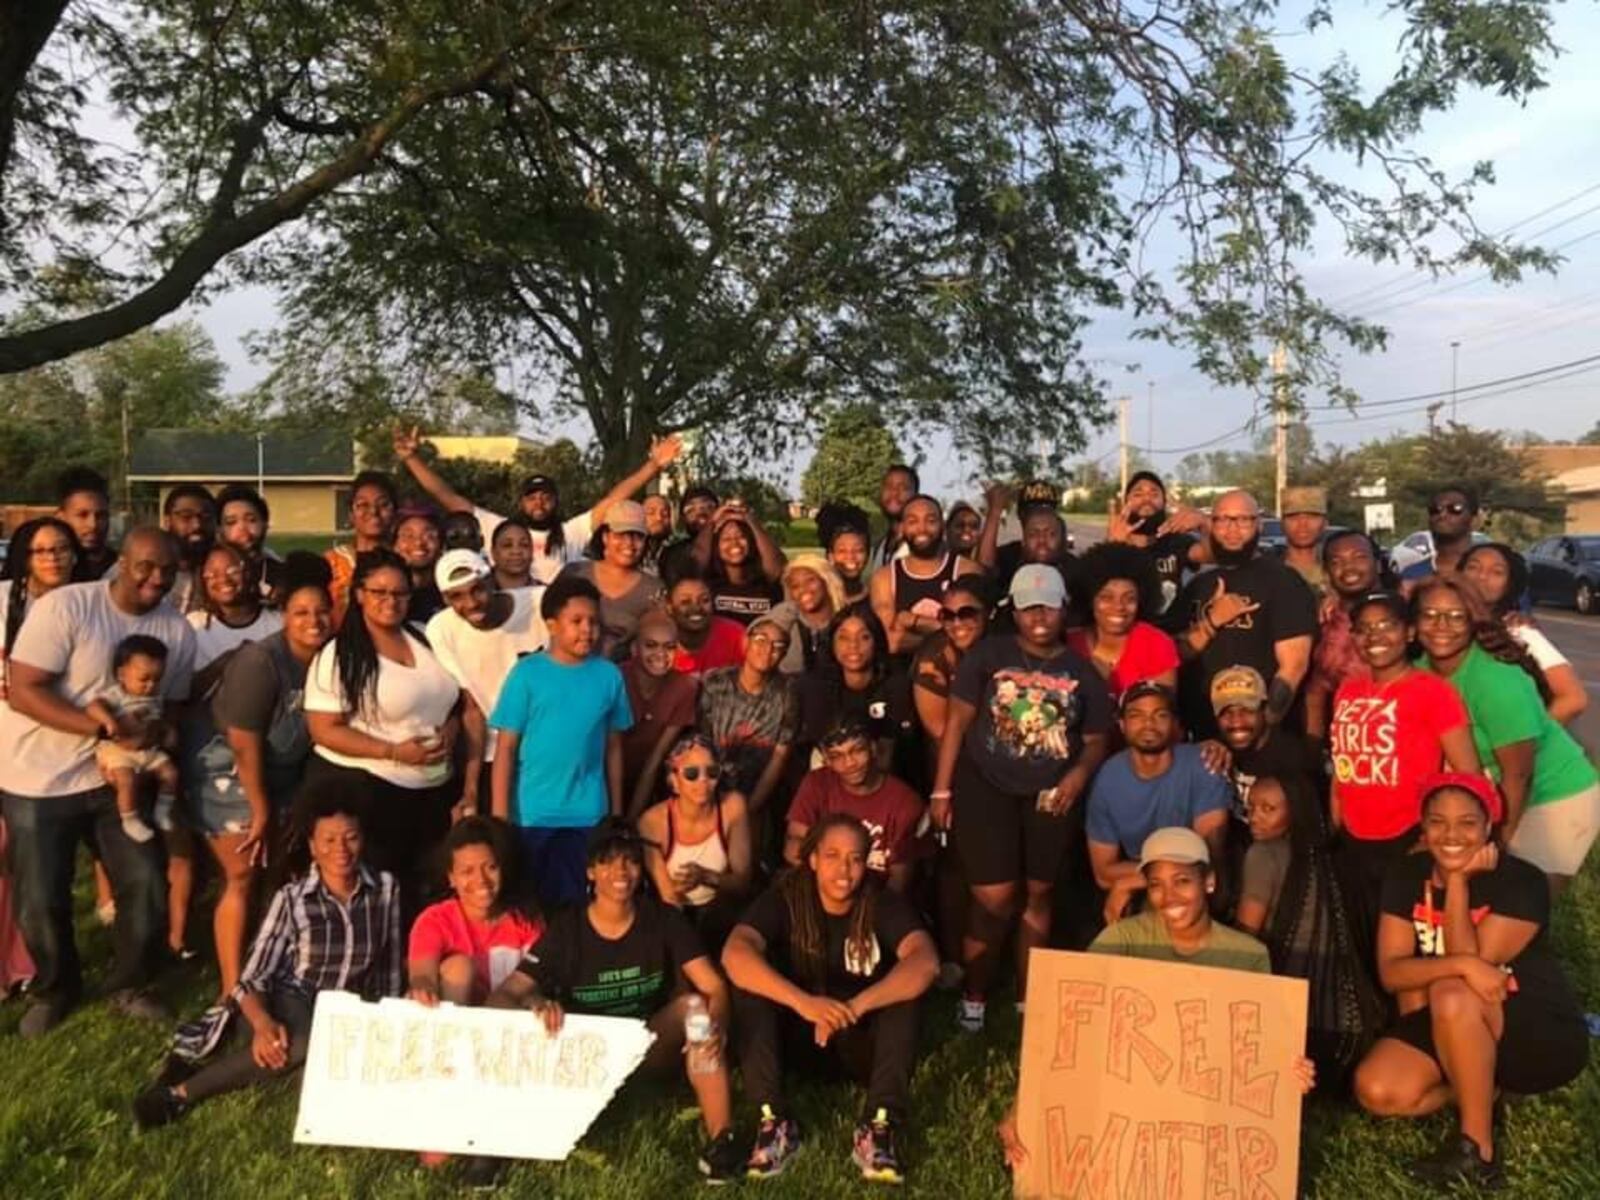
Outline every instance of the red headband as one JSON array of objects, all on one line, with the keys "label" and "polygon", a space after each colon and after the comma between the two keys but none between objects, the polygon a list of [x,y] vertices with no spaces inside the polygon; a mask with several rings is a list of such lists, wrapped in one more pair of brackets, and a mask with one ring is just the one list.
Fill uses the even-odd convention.
[{"label": "red headband", "polygon": [[1454,772],[1439,772],[1426,777],[1421,784],[1421,795],[1425,804],[1428,797],[1441,789],[1452,788],[1465,791],[1474,796],[1483,805],[1492,826],[1500,824],[1503,818],[1503,800],[1497,787],[1485,774]]}]

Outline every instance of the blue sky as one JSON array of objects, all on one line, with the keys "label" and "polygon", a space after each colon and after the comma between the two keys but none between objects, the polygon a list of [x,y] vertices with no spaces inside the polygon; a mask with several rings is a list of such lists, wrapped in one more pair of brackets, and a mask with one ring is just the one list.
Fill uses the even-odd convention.
[{"label": "blue sky", "polygon": [[[1600,6],[1577,4],[1557,8],[1556,40],[1565,50],[1548,71],[1549,86],[1521,107],[1494,97],[1465,93],[1455,109],[1433,121],[1414,145],[1453,176],[1484,157],[1495,162],[1498,183],[1480,191],[1476,210],[1483,228],[1497,231],[1512,227],[1549,248],[1573,240],[1557,277],[1536,276],[1510,288],[1471,280],[1472,274],[1431,283],[1410,269],[1349,260],[1330,239],[1305,266],[1312,284],[1327,298],[1348,298],[1351,309],[1385,322],[1392,333],[1388,350],[1377,356],[1345,355],[1344,378],[1371,402],[1450,388],[1453,341],[1459,341],[1458,380],[1462,387],[1600,353],[1600,77],[1587,48],[1600,40]],[[1148,445],[1153,393],[1155,448],[1189,446],[1238,428],[1249,416],[1254,402],[1245,392],[1214,389],[1191,368],[1183,353],[1129,340],[1126,322],[1112,318],[1089,329],[1085,346],[1132,398],[1132,441]],[[1537,430],[1554,440],[1575,438],[1600,420],[1600,370],[1512,394],[1461,401],[1460,418],[1475,425]],[[1398,25],[1383,6],[1339,2],[1337,25],[1310,38],[1284,20],[1283,52],[1297,65],[1319,65],[1334,51],[1343,51],[1369,78],[1378,79],[1391,61]],[[271,322],[271,296],[251,289],[220,297],[191,313],[210,331],[230,368],[230,387],[242,390],[261,376],[242,348],[242,336]],[[1320,409],[1312,401],[1317,440],[1345,443],[1426,427],[1426,416],[1403,405],[1351,414]],[[925,482],[945,497],[970,492],[971,464],[957,461],[946,446],[934,445],[924,469]],[[1085,456],[1116,468],[1115,427],[1093,438]],[[1153,460],[1164,470],[1173,466],[1180,455],[1156,453]],[[1239,435],[1218,448],[1243,448],[1249,435]]]}]

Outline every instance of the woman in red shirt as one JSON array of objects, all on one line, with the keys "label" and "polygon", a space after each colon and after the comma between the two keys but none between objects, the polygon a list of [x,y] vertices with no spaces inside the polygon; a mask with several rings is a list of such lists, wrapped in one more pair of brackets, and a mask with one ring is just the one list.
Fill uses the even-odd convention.
[{"label": "woman in red shirt", "polygon": [[1091,625],[1068,632],[1067,646],[1090,662],[1107,682],[1114,703],[1134,683],[1150,681],[1175,690],[1179,663],[1178,651],[1172,638],[1147,620],[1156,609],[1160,596],[1160,581],[1148,552],[1124,543],[1101,542],[1081,557],[1079,608],[1091,614]]}]

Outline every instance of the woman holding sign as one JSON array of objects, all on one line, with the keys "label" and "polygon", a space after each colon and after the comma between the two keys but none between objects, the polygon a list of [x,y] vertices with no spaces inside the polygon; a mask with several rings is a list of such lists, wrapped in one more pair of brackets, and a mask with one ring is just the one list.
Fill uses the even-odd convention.
[{"label": "woman holding sign", "polygon": [[540,1016],[551,1034],[559,1033],[566,1012],[645,1020],[656,1037],[642,1068],[662,1072],[681,1057],[709,1138],[698,1159],[698,1168],[712,1183],[733,1179],[742,1161],[731,1127],[731,1086],[721,1042],[728,1025],[729,997],[726,983],[704,951],[696,931],[678,911],[639,893],[644,869],[644,845],[625,820],[611,817],[597,824],[588,837],[586,873],[590,892],[589,903],[557,911],[544,936],[489,999],[491,1007],[527,1008]]},{"label": "woman holding sign", "polygon": [[1461,1132],[1416,1169],[1417,1176],[1442,1188],[1461,1178],[1487,1189],[1503,1185],[1504,1174],[1494,1141],[1493,1106],[1498,1088],[1524,1095],[1553,1091],[1574,1079],[1587,1064],[1588,1038],[1581,1010],[1547,940],[1551,897],[1538,867],[1501,850],[1491,836],[1504,811],[1500,792],[1480,774],[1439,774],[1423,788],[1423,840],[1428,853],[1404,858],[1386,881],[1378,938],[1379,980],[1395,997],[1401,1016],[1356,1069],[1355,1092],[1362,1106],[1376,1115],[1421,1117],[1455,1100]]}]

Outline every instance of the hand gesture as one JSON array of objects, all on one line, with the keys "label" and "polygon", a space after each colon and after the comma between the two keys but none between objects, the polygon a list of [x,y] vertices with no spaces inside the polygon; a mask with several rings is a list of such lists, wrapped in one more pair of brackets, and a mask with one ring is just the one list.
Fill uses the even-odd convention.
[{"label": "hand gesture", "polygon": [[413,979],[407,994],[409,999],[425,1007],[433,1008],[439,1006],[440,998],[436,980],[427,980]]},{"label": "hand gesture", "polygon": [[396,428],[393,435],[393,447],[396,458],[403,461],[417,455],[420,451],[423,439],[420,434],[420,426],[413,425],[408,429],[402,426]]},{"label": "hand gesture", "polygon": [[288,1065],[289,1036],[285,1026],[269,1018],[255,1028],[251,1049],[252,1058],[258,1066],[266,1070],[279,1071]]},{"label": "hand gesture", "polygon": [[1260,608],[1260,604],[1238,594],[1226,592],[1226,580],[1219,576],[1214,593],[1205,606],[1204,612],[1213,627],[1220,630],[1241,617],[1255,612]]},{"label": "hand gesture", "polygon": [[1474,876],[1491,872],[1497,867],[1500,853],[1498,844],[1491,839],[1480,847],[1456,873],[1465,881]]},{"label": "hand gesture", "polygon": [[1009,507],[1013,498],[1013,489],[1007,484],[997,481],[990,481],[984,488],[984,499],[987,512],[1002,511]]},{"label": "hand gesture", "polygon": [[1201,532],[1208,526],[1208,519],[1200,510],[1181,504],[1168,510],[1167,517],[1157,531],[1158,536],[1164,536],[1171,533],[1187,534]]},{"label": "hand gesture", "polygon": [[541,1020],[548,1035],[553,1036],[560,1034],[564,1021],[564,1012],[559,1002],[543,997],[537,997],[530,1006],[530,1010]]},{"label": "hand gesture", "polygon": [[444,761],[450,753],[450,749],[443,738],[434,736],[424,736],[420,735],[394,744],[394,761],[409,766],[428,766]]},{"label": "hand gesture", "polygon": [[1108,510],[1106,540],[1111,542],[1132,543],[1135,537],[1130,509],[1122,504],[1114,497],[1109,503]]},{"label": "hand gesture", "polygon": [[652,442],[649,458],[656,468],[663,470],[676,461],[683,453],[683,439],[681,434],[673,433],[664,437],[656,439]]}]

